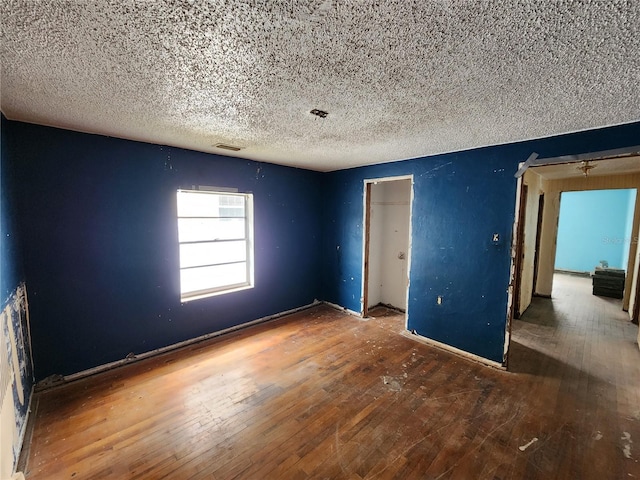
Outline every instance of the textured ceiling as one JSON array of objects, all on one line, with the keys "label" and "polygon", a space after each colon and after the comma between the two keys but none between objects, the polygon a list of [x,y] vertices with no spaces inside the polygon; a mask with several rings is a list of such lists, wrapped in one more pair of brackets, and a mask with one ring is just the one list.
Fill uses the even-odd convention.
[{"label": "textured ceiling", "polygon": [[[131,0],[0,0],[2,29],[1,46],[1,109],[11,119],[242,157],[324,171],[516,141],[640,120],[640,0],[537,0],[515,1],[422,0],[414,1],[302,0],[260,1]],[[235,154],[213,147],[220,142],[244,148]],[[315,108],[330,112],[324,120],[308,113]]]}]

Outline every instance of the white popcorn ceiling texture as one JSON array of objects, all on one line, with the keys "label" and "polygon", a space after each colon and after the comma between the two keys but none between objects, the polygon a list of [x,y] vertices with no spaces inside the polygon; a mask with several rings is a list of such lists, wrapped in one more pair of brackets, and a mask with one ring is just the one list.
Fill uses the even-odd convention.
[{"label": "white popcorn ceiling texture", "polygon": [[[640,0],[417,0],[413,1],[303,0],[248,1],[142,0],[0,0],[2,29],[1,46],[1,102],[3,114],[12,119],[325,171],[467,149],[640,120]],[[234,153],[214,148],[218,142],[241,146],[244,150]],[[330,112],[324,120],[308,113],[315,108]]]}]

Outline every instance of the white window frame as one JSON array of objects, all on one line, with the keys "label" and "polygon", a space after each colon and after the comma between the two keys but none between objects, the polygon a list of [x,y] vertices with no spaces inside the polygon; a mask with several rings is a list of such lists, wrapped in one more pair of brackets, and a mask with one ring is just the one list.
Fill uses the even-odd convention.
[{"label": "white window frame", "polygon": [[[177,210],[178,236],[178,243],[179,253],[181,245],[192,244],[200,244],[224,242],[238,240],[244,240],[246,244],[246,281],[239,283],[232,283],[210,288],[191,291],[183,291],[182,279],[180,283],[180,299],[182,303],[194,300],[253,288],[254,284],[254,240],[253,217],[253,195],[249,193],[241,193],[231,192],[227,189],[213,190],[200,190],[178,189],[176,199],[183,193],[201,195],[232,196],[239,196],[244,198],[244,217],[228,217],[232,218],[244,218],[244,238],[220,240],[216,239],[193,241],[181,241],[179,219],[186,218],[218,219],[227,217],[221,217],[218,212],[214,212],[210,215],[203,216],[181,215]],[[225,263],[207,263],[196,265],[183,266],[179,258],[179,269],[181,279],[183,270],[234,263],[243,263],[240,261]]]}]

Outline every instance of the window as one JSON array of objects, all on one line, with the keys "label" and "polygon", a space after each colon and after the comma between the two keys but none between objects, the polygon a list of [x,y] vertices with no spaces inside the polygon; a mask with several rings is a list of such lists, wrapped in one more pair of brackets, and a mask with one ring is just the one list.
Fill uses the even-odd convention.
[{"label": "window", "polygon": [[253,237],[252,194],[185,190],[177,190],[177,201],[178,231],[180,266],[180,284],[181,302],[247,288],[253,287]]}]

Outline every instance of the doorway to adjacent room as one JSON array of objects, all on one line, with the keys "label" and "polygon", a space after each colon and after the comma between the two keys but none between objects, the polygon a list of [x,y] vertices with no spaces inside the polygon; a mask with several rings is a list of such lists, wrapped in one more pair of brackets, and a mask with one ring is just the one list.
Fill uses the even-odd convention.
[{"label": "doorway to adjacent room", "polygon": [[364,214],[365,222],[364,237],[362,315],[366,317],[371,308],[380,305],[406,312],[408,305],[408,294],[411,251],[411,213],[413,176],[403,176],[365,180],[364,189]]}]

